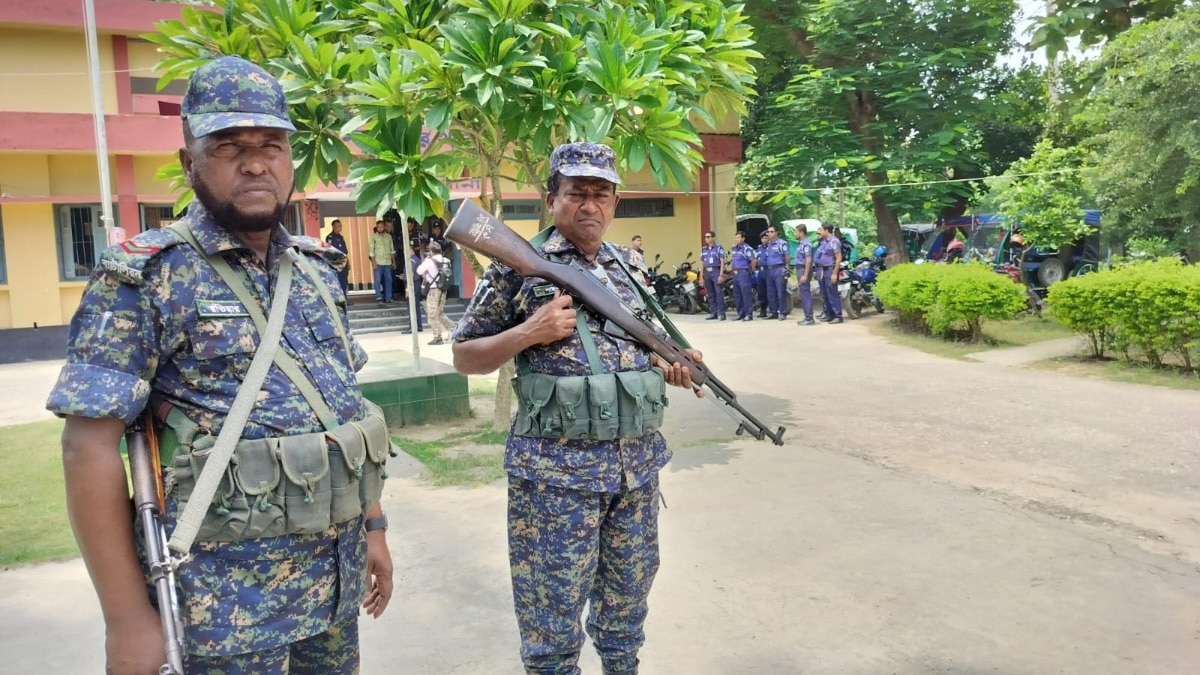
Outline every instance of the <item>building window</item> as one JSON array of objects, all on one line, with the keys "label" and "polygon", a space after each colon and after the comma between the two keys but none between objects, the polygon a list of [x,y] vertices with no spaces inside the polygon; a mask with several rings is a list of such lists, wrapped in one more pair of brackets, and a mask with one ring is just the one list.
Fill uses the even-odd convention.
[{"label": "building window", "polygon": [[624,198],[618,204],[615,215],[616,218],[665,218],[674,216],[674,200],[670,198]]},{"label": "building window", "polygon": [[539,200],[513,200],[507,201],[503,204],[503,216],[504,220],[538,220],[541,214],[542,204]]},{"label": "building window", "polygon": [[101,207],[97,205],[58,205],[56,209],[57,225],[57,235],[61,272],[61,277],[65,280],[86,280],[92,273],[98,261],[100,253],[106,248],[107,242],[101,218]]},{"label": "building window", "polygon": [[157,229],[168,226],[175,222],[178,218],[174,214],[173,205],[151,204],[140,204],[142,231]]},{"label": "building window", "polygon": [[4,241],[2,212],[0,212],[0,284],[7,284],[6,251]]}]

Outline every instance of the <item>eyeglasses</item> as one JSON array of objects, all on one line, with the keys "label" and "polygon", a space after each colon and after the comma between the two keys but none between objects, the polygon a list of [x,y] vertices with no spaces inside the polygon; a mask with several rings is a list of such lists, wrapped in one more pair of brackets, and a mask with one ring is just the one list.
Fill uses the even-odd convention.
[{"label": "eyeglasses", "polygon": [[712,239],[713,237],[713,235],[707,234],[703,236],[706,239]]}]

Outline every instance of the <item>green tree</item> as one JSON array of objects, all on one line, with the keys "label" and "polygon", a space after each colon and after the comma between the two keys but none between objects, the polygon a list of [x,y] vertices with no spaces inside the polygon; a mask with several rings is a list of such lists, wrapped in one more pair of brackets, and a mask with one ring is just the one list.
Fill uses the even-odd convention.
[{"label": "green tree", "polygon": [[[937,214],[948,208],[964,209],[974,192],[970,184],[940,181],[985,176],[980,128],[973,125],[991,109],[985,92],[997,56],[1010,46],[1015,4],[1010,0],[927,0],[920,2],[879,3],[866,0],[829,0],[813,3],[778,3],[762,0],[747,5],[766,42],[788,44],[795,59],[786,88],[775,98],[771,121],[747,155],[745,190],[789,186],[839,187],[861,181],[868,185],[881,243],[903,256],[900,218],[909,214]],[[893,182],[923,182],[935,184],[889,188]],[[796,199],[785,194],[774,197],[781,202]]]},{"label": "green tree", "polygon": [[1027,245],[1048,249],[1057,249],[1065,247],[1088,233],[1090,227],[1084,222],[1083,211],[1090,201],[1083,170],[1089,158],[1087,151],[1080,147],[1058,148],[1048,139],[1040,142],[1031,156],[1014,162],[1005,176],[1007,183],[996,196],[1001,212],[1011,221],[1020,223]]},{"label": "green tree", "polygon": [[[442,211],[448,195],[445,183],[468,171],[484,180],[483,196],[497,214],[501,210],[500,170],[506,160],[518,168],[518,179],[535,184],[544,195],[545,162],[555,144],[571,140],[606,141],[614,147],[623,166],[635,172],[648,165],[657,182],[687,188],[702,160],[695,120],[710,121],[728,111],[742,113],[754,79],[751,30],[737,5],[727,7],[719,0],[450,0],[330,0],[228,0],[223,15],[185,7],[181,21],[161,22],[150,38],[166,53],[160,85],[185,76],[211,56],[233,53],[264,64],[283,84],[297,129],[292,138],[299,187],[335,182],[348,171],[360,212],[383,212],[393,207],[417,218]],[[502,369],[496,411],[498,426],[507,424],[510,407],[506,374]]]},{"label": "green tree", "polygon": [[1046,2],[1047,14],[1036,19],[1036,26],[1030,46],[1035,49],[1044,48],[1051,59],[1067,51],[1069,38],[1078,38],[1084,47],[1100,44],[1128,29],[1138,22],[1144,20],[1152,21],[1172,16],[1188,3],[1183,0],[1050,0]]},{"label": "green tree", "polygon": [[1200,138],[1195,127],[1200,116],[1200,100],[1194,94],[1200,87],[1200,8],[1190,8],[1171,18],[1139,24],[1105,46],[1097,67],[1103,74],[1086,107],[1076,117],[1093,134],[1087,143],[1097,151],[1094,188],[1104,214],[1106,231],[1120,240],[1132,237],[1163,237],[1178,249],[1196,245],[1200,231]]}]

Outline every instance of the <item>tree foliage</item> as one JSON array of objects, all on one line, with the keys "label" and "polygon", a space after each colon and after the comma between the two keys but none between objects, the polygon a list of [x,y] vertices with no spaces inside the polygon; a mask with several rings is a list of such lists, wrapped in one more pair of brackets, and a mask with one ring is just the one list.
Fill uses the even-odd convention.
[{"label": "tree foliage", "polygon": [[1078,118],[1092,134],[1088,142],[1098,153],[1094,188],[1105,215],[1106,230],[1119,237],[1164,237],[1180,248],[1196,244],[1200,230],[1200,132],[1196,129],[1200,113],[1200,100],[1194,95],[1200,88],[1200,8],[1190,8],[1171,18],[1137,25],[1107,45],[1097,66],[1105,73]]},{"label": "tree foliage", "polygon": [[[883,3],[866,0],[826,0],[814,3],[776,3],[763,0],[748,5],[766,39],[790,45],[793,58],[786,87],[773,99],[772,120],[748,152],[744,189],[798,185],[835,186],[861,181],[873,187],[871,198],[881,241],[896,253],[904,250],[898,221],[901,214],[937,212],[954,204],[964,209],[973,191],[969,185],[954,182],[920,186],[888,187],[891,183],[978,177],[987,172],[980,164],[981,120],[990,106],[986,93],[997,55],[1010,45],[1015,4],[1010,0],[925,0]],[[811,197],[783,194],[775,199],[802,207]]]},{"label": "tree foliage", "polygon": [[349,170],[360,210],[383,211],[395,205],[418,217],[439,209],[448,195],[444,184],[468,171],[487,180],[486,190],[499,199],[499,168],[505,160],[519,168],[521,178],[537,186],[544,177],[544,163],[554,145],[569,140],[607,141],[615,148],[623,166],[635,172],[647,164],[658,183],[686,187],[702,161],[695,120],[713,122],[713,115],[744,111],[754,77],[751,31],[737,4],[727,8],[720,0],[574,0],[371,0],[229,0],[222,15],[186,7],[180,21],[163,22],[149,38],[165,51],[163,84],[185,76],[213,55],[236,54],[261,63],[282,81],[298,131],[293,136],[298,186],[335,182]]},{"label": "tree foliage", "polygon": [[1051,10],[1046,15],[1037,18],[1031,48],[1045,48],[1051,58],[1068,50],[1068,38],[1078,38],[1083,46],[1099,45],[1133,26],[1136,22],[1144,20],[1152,21],[1172,16],[1186,4],[1185,0],[1053,0],[1050,4]]},{"label": "tree foliage", "polygon": [[1019,222],[1027,244],[1046,249],[1058,249],[1077,240],[1088,233],[1090,227],[1084,221],[1083,211],[1090,202],[1083,173],[1089,154],[1081,147],[1058,148],[1048,139],[1040,142],[1031,156],[1013,163],[1005,176],[1010,179],[997,196],[1002,213],[1011,221]]}]

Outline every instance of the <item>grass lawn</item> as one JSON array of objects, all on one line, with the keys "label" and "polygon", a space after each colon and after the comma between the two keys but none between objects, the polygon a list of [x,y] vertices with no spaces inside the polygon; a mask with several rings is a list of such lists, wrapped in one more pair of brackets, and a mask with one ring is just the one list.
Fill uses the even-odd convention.
[{"label": "grass lawn", "polygon": [[1052,359],[1040,362],[1035,367],[1114,381],[1165,387],[1175,389],[1200,391],[1200,377],[1177,368],[1156,369],[1146,364],[1122,360],[1097,360],[1087,357],[1079,356]]},{"label": "grass lawn", "polygon": [[435,440],[419,441],[396,437],[395,441],[403,450],[423,464],[430,474],[430,481],[438,487],[455,486],[470,487],[487,484],[502,478],[505,474],[503,467],[504,446],[508,433],[493,431],[489,422],[480,428],[461,430]]},{"label": "grass lawn", "polygon": [[893,320],[871,323],[871,331],[895,343],[947,358],[963,359],[969,354],[992,349],[1021,346],[1049,340],[1071,337],[1075,333],[1053,320],[1032,316],[1023,316],[1012,321],[985,321],[983,329],[984,341],[976,343],[946,340],[904,330]]},{"label": "grass lawn", "polygon": [[67,518],[63,480],[60,438],[64,421],[55,419],[41,422],[3,427],[0,437],[0,568],[77,556],[78,552]]}]

